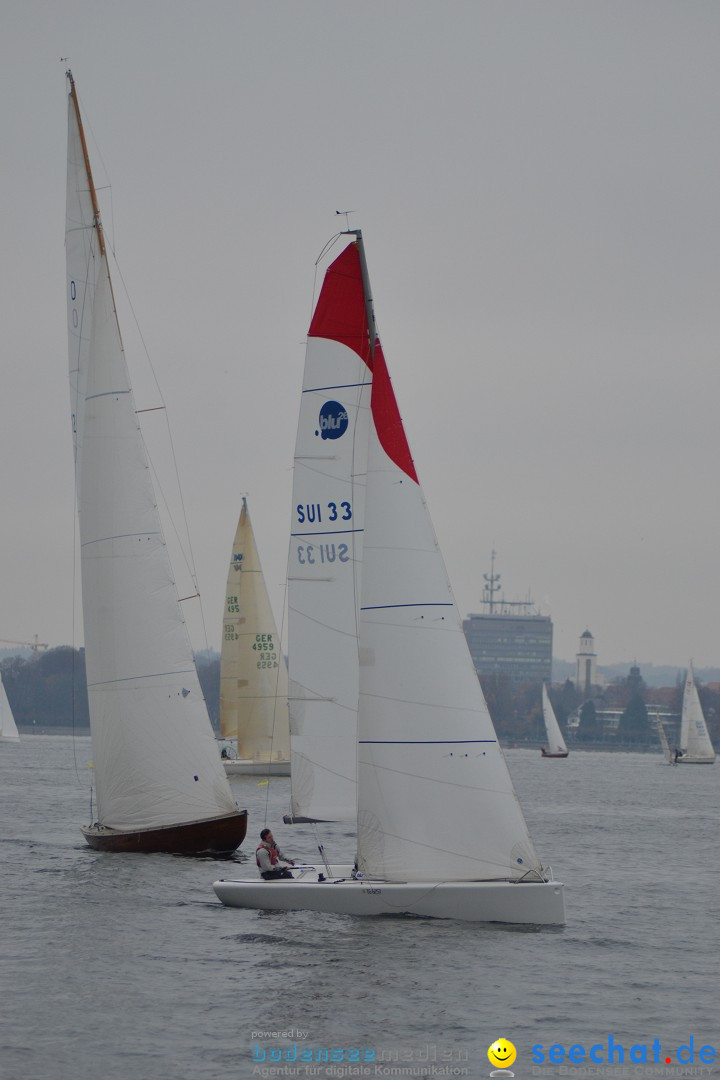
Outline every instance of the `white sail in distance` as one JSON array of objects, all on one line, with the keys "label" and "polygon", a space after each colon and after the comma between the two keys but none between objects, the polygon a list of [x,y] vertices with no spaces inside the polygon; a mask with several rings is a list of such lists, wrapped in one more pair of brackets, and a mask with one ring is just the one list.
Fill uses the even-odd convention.
[{"label": "white sail in distance", "polygon": [[246,499],[244,498],[234,539],[225,594],[220,673],[220,723],[223,736],[237,741],[237,757],[259,762],[289,760],[288,678],[286,665],[261,566]]}]

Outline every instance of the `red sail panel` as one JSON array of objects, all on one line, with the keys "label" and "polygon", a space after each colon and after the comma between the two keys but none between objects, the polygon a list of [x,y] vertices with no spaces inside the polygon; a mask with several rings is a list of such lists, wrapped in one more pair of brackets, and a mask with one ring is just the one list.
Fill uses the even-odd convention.
[{"label": "red sail panel", "polygon": [[418,480],[379,340],[376,344],[373,364],[370,353],[366,308],[359,252],[357,242],[350,243],[327,269],[309,331],[309,336],[334,340],[346,345],[358,354],[373,373],[371,408],[379,440],[388,457],[417,484]]},{"label": "red sail panel", "polygon": [[334,340],[346,345],[358,354],[367,365],[371,367],[369,338],[360,260],[357,242],[350,243],[327,269],[309,331],[309,336]]},{"label": "red sail panel", "polygon": [[380,342],[377,340],[374,354],[373,375],[373,383],[371,395],[371,411],[380,443],[390,459],[417,484],[418,479],[402,422]]}]

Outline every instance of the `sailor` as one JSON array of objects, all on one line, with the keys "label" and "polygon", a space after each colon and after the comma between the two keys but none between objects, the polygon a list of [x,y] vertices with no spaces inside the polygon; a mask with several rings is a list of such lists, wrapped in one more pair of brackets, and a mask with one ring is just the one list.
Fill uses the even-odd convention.
[{"label": "sailor", "polygon": [[265,828],[261,832],[260,837],[261,841],[256,850],[256,861],[262,878],[266,880],[292,879],[292,873],[285,867],[279,867],[277,862],[281,861],[293,866],[295,865],[295,861],[287,856],[279,849],[269,828]]}]

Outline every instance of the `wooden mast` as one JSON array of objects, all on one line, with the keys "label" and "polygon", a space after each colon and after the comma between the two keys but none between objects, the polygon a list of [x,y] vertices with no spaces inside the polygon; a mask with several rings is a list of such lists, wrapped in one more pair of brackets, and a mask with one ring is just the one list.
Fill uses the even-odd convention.
[{"label": "wooden mast", "polygon": [[70,94],[75,112],[80,138],[93,210],[94,225],[98,236],[100,252],[104,257],[106,253],[103,228],[101,221],[99,205],[91,169],[89,156],[74,79],[69,68],[66,73],[70,85]]}]

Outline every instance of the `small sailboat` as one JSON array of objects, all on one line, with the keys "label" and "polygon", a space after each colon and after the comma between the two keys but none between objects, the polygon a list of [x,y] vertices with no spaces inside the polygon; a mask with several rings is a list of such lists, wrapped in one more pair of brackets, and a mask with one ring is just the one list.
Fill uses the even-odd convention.
[{"label": "small sailboat", "polygon": [[233,545],[226,590],[221,651],[220,682],[220,725],[222,738],[232,745],[231,756],[223,756],[223,765],[228,775],[290,775],[290,750],[287,670],[260,562],[247,504],[244,496]]},{"label": "small sailboat", "polygon": [[[305,381],[297,448],[317,482],[302,501],[294,499],[289,575],[307,595],[300,609],[289,603],[291,729],[293,804],[314,810],[314,818],[346,815],[348,801],[354,802],[358,854],[354,865],[291,868],[292,880],[219,880],[212,886],[223,904],[236,907],[331,912],[356,915],[407,914],[474,921],[556,925],[565,923],[563,888],[542,865],[534,848],[478,682],[404,431],[375,325],[361,233],[352,231],[353,239],[328,268],[310,328],[306,361],[314,375]],[[339,605],[338,578],[354,606]],[[301,758],[302,791],[296,791],[296,751]],[[302,705],[295,728],[291,707],[299,700]]]},{"label": "small sailboat", "polygon": [[659,713],[655,714],[655,723],[666,764],[671,765],[677,765],[676,757],[671,750],[665,729]]},{"label": "small sailboat", "polygon": [[684,690],[679,741],[680,745],[675,757],[678,764],[714,764],[716,756],[709,734],[698,693],[692,663],[688,669]]},{"label": "small sailboat", "polygon": [[66,246],[70,377],[80,539],[84,635],[98,821],[82,830],[89,845],[98,850],[230,855],[246,835],[247,813],[236,808],[220,759],[204,701],[162,531],[145,448],[138,423],[116,312],[104,236],[74,81],[69,71],[68,183]]},{"label": "small sailboat", "polygon": [[541,755],[545,758],[567,758],[569,753],[547,691],[546,684],[542,686],[542,700],[543,720],[545,725],[547,745],[541,747]]},{"label": "small sailboat", "polygon": [[18,745],[20,741],[20,737],[18,731],[2,680],[1,674],[0,677],[0,743],[11,745]]}]

